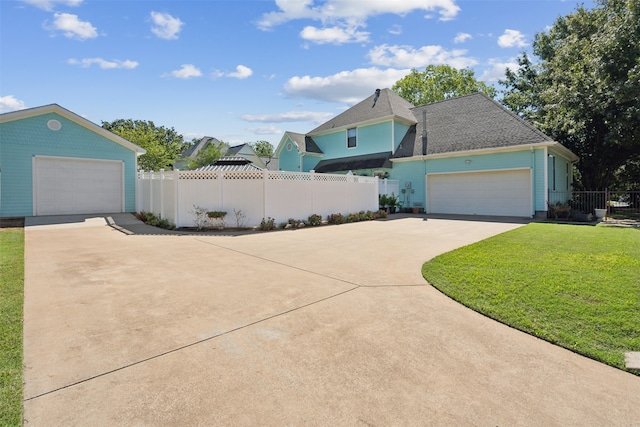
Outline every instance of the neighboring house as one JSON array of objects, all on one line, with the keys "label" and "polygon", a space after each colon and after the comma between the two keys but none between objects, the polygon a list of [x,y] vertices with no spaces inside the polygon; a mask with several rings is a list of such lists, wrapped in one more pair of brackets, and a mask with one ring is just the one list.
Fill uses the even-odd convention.
[{"label": "neighboring house", "polygon": [[217,160],[211,165],[210,165],[195,169],[197,171],[229,172],[259,172],[264,170],[254,164],[249,160],[243,157],[233,156],[226,156]]},{"label": "neighboring house", "polygon": [[116,135],[57,104],[52,104],[39,107],[0,114],[0,217],[19,217],[45,215],[134,212],[136,208],[136,184],[137,156],[145,153],[144,149]]},{"label": "neighboring house", "polygon": [[[266,169],[270,159],[259,157],[249,144],[245,143],[237,146],[229,147],[223,155],[227,157],[236,156],[242,157],[254,164],[260,169]],[[175,163],[174,168],[181,169],[185,166],[186,158],[196,159],[199,153],[206,148],[209,144],[213,143],[217,145],[221,143],[218,139],[204,136],[197,143],[190,147],[182,154],[180,159]]]},{"label": "neighboring house", "polygon": [[218,139],[211,137],[206,136],[201,138],[198,142],[191,146],[183,152],[179,160],[174,163],[174,169],[180,169],[184,168],[187,161],[187,159],[195,160],[200,152],[205,149],[208,145],[212,143],[218,145],[221,143]]},{"label": "neighboring house", "polygon": [[411,104],[389,89],[383,89],[306,134],[286,132],[276,150],[281,170],[355,174],[386,177],[400,181],[401,192],[398,196],[405,207],[421,207],[428,213],[515,216],[521,217],[546,216],[549,190],[570,191],[572,184],[572,163],[578,160],[576,155],[485,95],[478,93],[417,107]]}]

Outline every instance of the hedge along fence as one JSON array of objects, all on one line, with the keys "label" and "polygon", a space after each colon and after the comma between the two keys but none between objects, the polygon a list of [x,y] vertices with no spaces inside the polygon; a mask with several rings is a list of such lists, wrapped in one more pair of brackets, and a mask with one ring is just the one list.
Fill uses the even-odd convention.
[{"label": "hedge along fence", "polygon": [[269,171],[246,172],[236,171],[164,171],[156,172],[139,171],[137,179],[136,198],[136,210],[150,212],[173,223],[178,227],[194,227],[195,207],[213,211],[227,211],[227,222],[235,222],[234,212],[243,212],[245,226],[258,226],[263,218],[273,218],[277,223],[293,218],[306,218],[314,213],[324,217],[337,213],[347,214],[364,210],[376,211],[378,207],[378,178],[347,175]]}]

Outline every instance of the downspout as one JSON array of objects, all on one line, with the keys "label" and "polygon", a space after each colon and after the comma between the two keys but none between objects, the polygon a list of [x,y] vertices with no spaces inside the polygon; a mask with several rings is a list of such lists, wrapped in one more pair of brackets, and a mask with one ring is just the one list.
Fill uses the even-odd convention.
[{"label": "downspout", "polygon": [[422,134],[422,157],[424,165],[424,193],[423,191],[424,197],[424,206],[425,214],[430,208],[427,202],[428,201],[427,188],[427,174],[426,159],[425,157],[427,153],[427,123],[426,106],[422,112],[422,121],[423,125]]}]

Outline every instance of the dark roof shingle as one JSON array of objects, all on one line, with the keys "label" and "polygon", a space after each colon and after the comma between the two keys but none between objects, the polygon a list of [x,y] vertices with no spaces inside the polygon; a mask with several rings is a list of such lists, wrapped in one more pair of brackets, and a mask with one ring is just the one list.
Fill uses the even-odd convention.
[{"label": "dark roof shingle", "polygon": [[427,134],[427,155],[492,148],[497,148],[548,142],[553,140],[522,119],[482,93],[477,93],[412,108],[416,124],[410,128],[392,158],[419,156],[423,155],[422,138],[423,123],[422,114],[426,110]]}]

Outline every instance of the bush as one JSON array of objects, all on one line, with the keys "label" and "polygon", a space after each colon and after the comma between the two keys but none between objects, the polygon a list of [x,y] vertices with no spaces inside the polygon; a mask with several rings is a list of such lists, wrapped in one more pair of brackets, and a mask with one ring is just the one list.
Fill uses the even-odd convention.
[{"label": "bush", "polygon": [[316,214],[313,214],[308,217],[308,218],[307,224],[310,226],[318,226],[322,224],[322,218],[321,216]]},{"label": "bush", "polygon": [[274,219],[270,217],[266,218],[268,219],[263,218],[261,221],[260,225],[258,227],[259,230],[264,231],[268,231],[275,230],[276,228]]},{"label": "bush", "polygon": [[331,214],[327,216],[327,222],[330,224],[342,224],[346,221],[343,215],[344,214],[338,213],[334,214]]},{"label": "bush", "polygon": [[160,228],[171,230],[175,230],[175,225],[171,223],[166,219],[157,217],[152,213],[144,211],[134,213],[135,217],[140,220],[146,224]]}]

